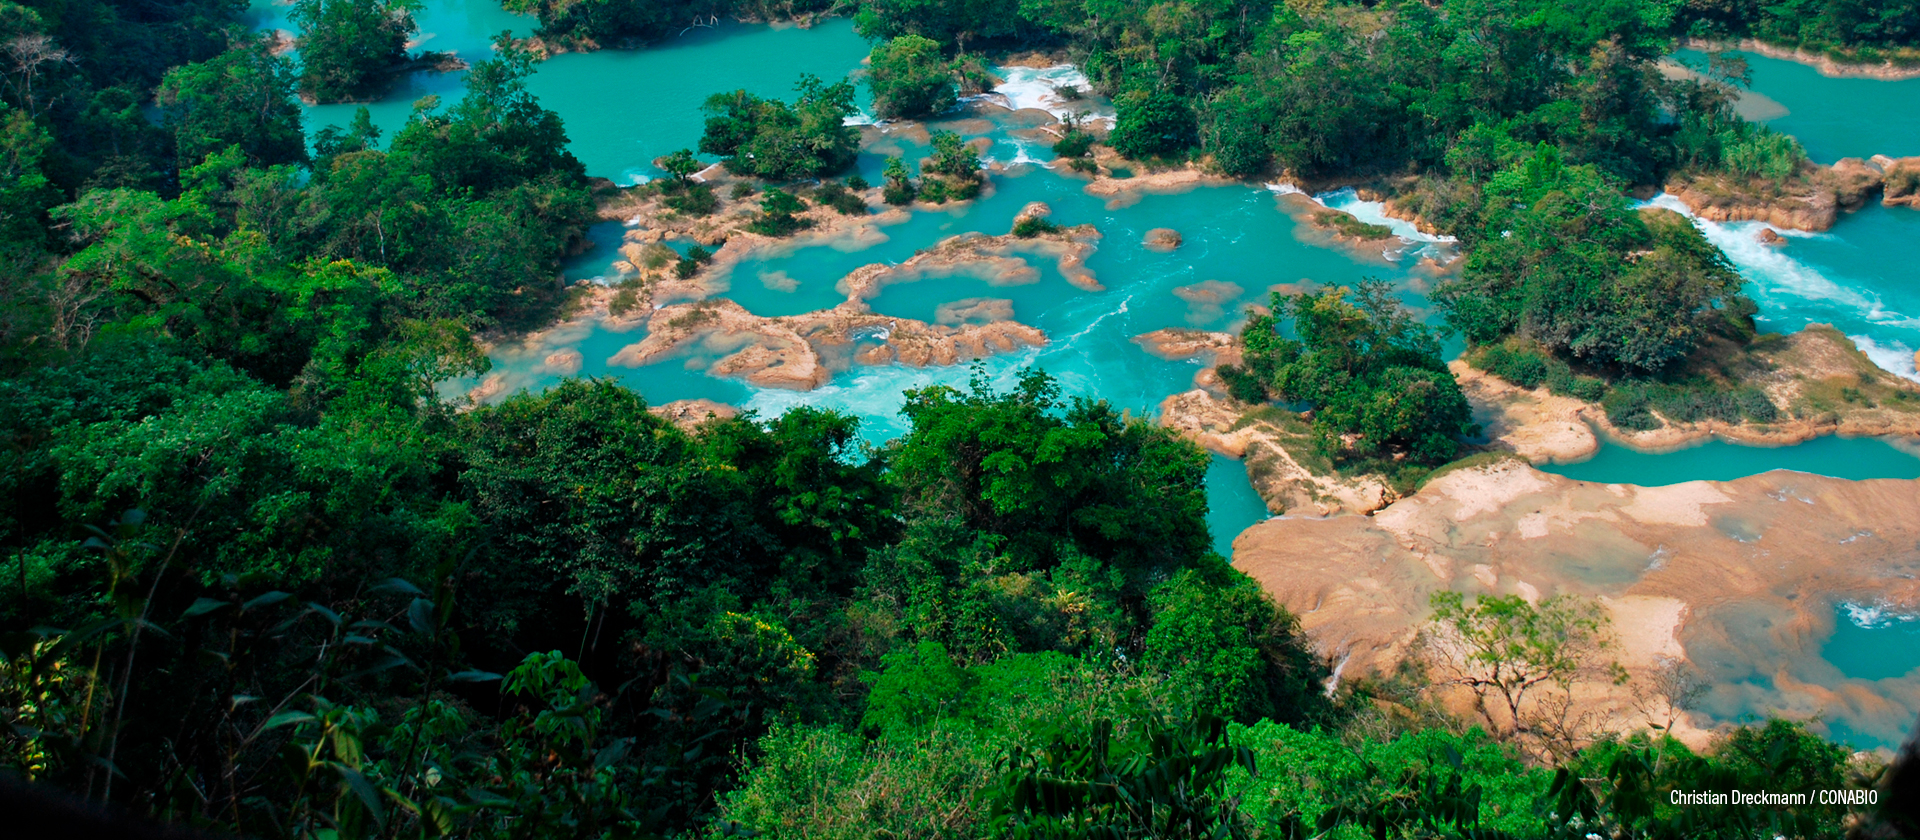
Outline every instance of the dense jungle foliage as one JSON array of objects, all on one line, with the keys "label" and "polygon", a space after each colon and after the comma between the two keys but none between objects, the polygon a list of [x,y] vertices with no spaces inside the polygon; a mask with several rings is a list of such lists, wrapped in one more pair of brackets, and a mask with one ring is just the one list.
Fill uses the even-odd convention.
[{"label": "dense jungle foliage", "polygon": [[[238,29],[238,2],[0,4],[7,59],[0,76],[0,423],[0,770],[141,816],[219,834],[288,838],[437,837],[1830,837],[1865,824],[1870,807],[1673,807],[1668,790],[1744,787],[1791,793],[1871,785],[1878,767],[1787,722],[1742,727],[1702,754],[1659,735],[1588,738],[1551,756],[1504,730],[1453,718],[1423,697],[1419,675],[1339,685],[1290,615],[1210,549],[1202,452],[1170,432],[1027,370],[1010,389],[929,387],[906,395],[907,434],[868,448],[850,417],[811,408],[676,427],[621,385],[587,379],[465,411],[440,385],[489,368],[475,333],[548,324],[563,302],[555,267],[594,218],[595,194],[559,120],[526,91],[534,54],[503,39],[451,105],[428,97],[390,138],[360,116],[309,132],[296,96],[365,96],[403,53],[406,5],[312,0],[303,65]],[[1487,336],[1551,337],[1554,321],[1508,299],[1502,276],[1566,222],[1544,199],[1508,199],[1553,178],[1614,187],[1720,141],[1749,139],[1722,108],[1663,122],[1643,64],[1674,21],[1634,4],[1242,5],[876,0],[857,10],[861,31],[973,49],[999,42],[1070,43],[1115,93],[1143,154],[1202,152],[1260,167],[1440,167],[1463,231],[1533,214],[1540,237],[1485,256],[1457,297],[1489,310]],[[1299,341],[1271,327],[1266,388],[1368,421],[1432,414],[1436,429],[1360,440],[1441,460],[1465,422],[1430,335],[1370,288],[1276,301]],[[851,84],[808,81],[794,104],[733,93],[710,100],[702,151],[770,181],[837,173],[851,160]],[[1606,200],[1597,212],[1663,265],[1623,269],[1612,249],[1580,254],[1568,273],[1662,271],[1621,316],[1678,305],[1700,318],[1724,308],[1725,278],[1692,239]],[[656,37],[723,15],[797,16],[816,7],[610,2],[528,3],[550,48]],[[917,184],[897,159],[886,170],[888,197],[967,197],[982,189],[977,151],[941,133]],[[895,41],[881,89],[938,102],[925,46]],[[794,219],[795,195],[765,184],[762,220]],[[680,198],[694,197],[690,151],[670,164]],[[1596,352],[1670,353],[1668,344],[1614,342]]]}]

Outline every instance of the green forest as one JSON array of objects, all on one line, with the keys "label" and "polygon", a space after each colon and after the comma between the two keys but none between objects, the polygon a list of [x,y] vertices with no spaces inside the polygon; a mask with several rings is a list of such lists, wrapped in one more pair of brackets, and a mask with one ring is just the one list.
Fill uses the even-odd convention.
[{"label": "green forest", "polygon": [[[949,107],[982,53],[1024,48],[1065,51],[1119,107],[1109,149],[1158,166],[1194,162],[1232,176],[1417,175],[1401,200],[1464,244],[1465,270],[1436,292],[1449,327],[1514,371],[1531,364],[1591,394],[1669,369],[1710,338],[1751,339],[1753,310],[1723,257],[1689,225],[1631,207],[1623,191],[1681,170],[1789,178],[1806,160],[1796,144],[1733,115],[1737,65],[1670,82],[1650,68],[1681,36],[1745,37],[1862,54],[1915,48],[1920,11],[1912,2],[1401,1],[869,0],[860,4],[507,0],[539,23],[533,43],[501,38],[455,100],[421,99],[402,128],[304,125],[301,102],[366,101],[425,55],[408,53],[414,5],[373,0],[299,0],[300,60],[244,29],[234,0],[0,0],[6,57],[0,102],[0,323],[0,772],[149,820],[221,836],[276,838],[1696,838],[1899,836],[1913,813],[1870,805],[1674,807],[1670,791],[1742,788],[1798,793],[1891,784],[1882,766],[1791,722],[1753,721],[1699,752],[1655,729],[1629,736],[1553,730],[1519,694],[1602,661],[1607,629],[1580,603],[1436,599],[1434,625],[1500,671],[1471,690],[1509,703],[1506,717],[1449,714],[1420,671],[1341,681],[1290,614],[1210,548],[1203,450],[1174,433],[1028,369],[1014,386],[930,387],[906,393],[903,436],[867,446],[853,417],[814,408],[676,427],[615,381],[577,380],[477,408],[444,397],[439,384],[490,369],[481,338],[549,325],[569,302],[557,274],[607,197],[524,82],[546,52],[647,44],[704,15],[766,21],[845,13],[875,46],[869,87],[888,116],[928,116]],[[1355,463],[1443,465],[1468,452],[1472,418],[1432,333],[1374,283],[1276,298],[1246,329],[1247,365],[1224,372],[1237,397],[1313,404],[1323,446]],[[855,156],[852,83],[805,78],[791,102],[716,91],[666,187],[698,206],[693,148],[766,185],[763,223],[776,234],[802,223],[789,181],[845,175]],[[978,154],[949,133],[916,184],[897,157],[886,169],[886,201],[968,199],[982,190]],[[1080,160],[1095,140],[1075,129],[1057,151]]]}]

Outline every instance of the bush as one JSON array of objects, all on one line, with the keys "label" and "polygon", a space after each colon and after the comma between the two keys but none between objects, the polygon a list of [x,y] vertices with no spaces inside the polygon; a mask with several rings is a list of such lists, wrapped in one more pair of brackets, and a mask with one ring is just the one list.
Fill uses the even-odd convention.
[{"label": "bush", "polygon": [[870,208],[861,197],[839,182],[827,181],[815,190],[814,199],[818,203],[832,208],[843,215],[865,215]]},{"label": "bush", "polygon": [[1060,230],[1060,226],[1044,218],[1036,216],[1022,216],[1015,224],[1012,229],[1012,233],[1015,237],[1024,239],[1047,233],[1052,233]]},{"label": "bush", "polygon": [[718,207],[719,201],[711,186],[701,183],[692,183],[665,198],[663,202],[669,208],[688,215],[699,216],[711,215]]},{"label": "bush", "polygon": [[912,203],[916,199],[917,191],[907,172],[904,161],[900,156],[888,157],[883,170],[884,185],[883,192],[883,200],[890,205],[901,206]]},{"label": "bush", "polygon": [[740,200],[752,196],[757,192],[754,186],[750,182],[735,182],[730,191],[730,196],[735,200]]},{"label": "bush", "polygon": [[876,114],[885,119],[919,119],[934,116],[952,107],[957,100],[953,64],[944,57],[939,42],[916,35],[903,35],[875,47],[870,54],[870,68],[867,80]]},{"label": "bush", "polygon": [[862,176],[857,173],[848,176],[845,180],[846,187],[855,191],[864,191],[870,188],[870,183]]},{"label": "bush", "polygon": [[1127,158],[1171,157],[1183,154],[1199,142],[1196,118],[1184,100],[1168,92],[1135,92],[1117,99],[1117,115],[1116,126],[1107,142]]},{"label": "bush", "polygon": [[928,178],[922,182],[919,192],[919,198],[934,204],[944,204],[948,198],[948,186],[946,181],[936,178]]},{"label": "bush", "polygon": [[1217,366],[1216,372],[1226,386],[1230,395],[1237,400],[1250,403],[1266,403],[1269,397],[1267,387],[1258,375],[1241,366],[1228,364]]},{"label": "bush", "polygon": [[1781,183],[1792,177],[1807,158],[1804,150],[1794,138],[1760,125],[1741,132],[1741,136],[1722,147],[1722,163],[1725,169],[1734,174],[1751,178],[1763,178]]},{"label": "bush", "polygon": [[1633,431],[1643,431],[1661,428],[1662,422],[1650,411],[1650,402],[1643,388],[1631,385],[1612,388],[1603,398],[1602,406],[1609,422],[1617,428]]},{"label": "bush", "polygon": [[1328,210],[1315,213],[1313,217],[1315,224],[1332,228],[1342,235],[1368,241],[1387,239],[1394,235],[1392,229],[1386,226],[1367,223],[1345,212]]},{"label": "bush", "polygon": [[981,165],[978,151],[961,139],[958,134],[948,131],[934,131],[931,136],[933,153],[924,169],[928,172],[964,179],[978,179]]},{"label": "bush", "polygon": [[747,229],[763,235],[781,237],[812,226],[812,220],[801,218],[794,215],[805,210],[805,204],[799,197],[777,188],[769,188],[761,202],[762,213],[760,218],[750,224]]},{"label": "bush", "polygon": [[675,271],[677,276],[682,279],[688,279],[696,274],[700,266],[711,261],[713,254],[701,245],[695,245],[682,257],[675,264]]},{"label": "bush", "polygon": [[1094,142],[1093,136],[1089,133],[1076,129],[1071,129],[1060,140],[1053,145],[1052,149],[1057,156],[1064,158],[1080,158],[1088,154]]}]

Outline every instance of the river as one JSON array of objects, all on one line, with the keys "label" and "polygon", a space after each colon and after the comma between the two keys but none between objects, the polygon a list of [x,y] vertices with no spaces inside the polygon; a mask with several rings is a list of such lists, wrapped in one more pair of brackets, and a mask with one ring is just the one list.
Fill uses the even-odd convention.
[{"label": "river", "polygon": [[[914,214],[866,239],[802,238],[794,247],[750,257],[727,271],[728,296],[756,315],[789,315],[830,307],[844,299],[834,282],[860,265],[899,262],[949,236],[969,231],[1002,234],[1028,202],[1045,201],[1062,224],[1093,223],[1104,237],[1085,265],[1105,288],[1089,292],[1071,284],[1046,260],[1030,260],[1038,281],[1007,287],[963,274],[888,285],[869,305],[880,314],[931,321],[940,305],[971,298],[1002,300],[1014,319],[1045,331],[1048,344],[992,357],[981,363],[990,381],[1007,385],[1022,366],[1041,365],[1072,393],[1098,396],[1138,415],[1149,415],[1164,397],[1190,388],[1199,363],[1155,358],[1132,338],[1166,326],[1232,330],[1248,304],[1264,302],[1268,291],[1381,277],[1424,315],[1434,274],[1419,267],[1421,257],[1448,257],[1447,248],[1344,191],[1317,200],[1394,227],[1400,238],[1382,253],[1329,245],[1283,211],[1282,202],[1300,200],[1259,185],[1212,186],[1118,202],[1087,195],[1082,181],[1032,164],[1052,155],[1012,135],[1016,116],[981,106],[946,127],[993,140],[986,157],[998,165],[989,194],[976,201]],[[711,93],[743,88],[764,96],[786,96],[800,73],[841,79],[858,69],[868,47],[843,19],[810,28],[726,25],[695,30],[646,49],[557,56],[540,64],[529,88],[564,119],[573,149],[592,175],[630,184],[658,175],[648,161],[699,139],[699,102]],[[1812,322],[1834,323],[1886,370],[1916,378],[1912,354],[1920,345],[1920,264],[1909,253],[1920,240],[1920,212],[1874,206],[1843,218],[1829,233],[1790,236],[1784,249],[1757,244],[1758,223],[1699,223],[1745,277],[1766,329],[1789,332]],[[870,442],[900,434],[902,390],[936,384],[963,386],[973,373],[966,367],[855,366],[812,392],[760,388],[705,373],[714,356],[696,353],[640,368],[614,367],[611,357],[644,335],[585,324],[494,355],[511,392],[553,384],[539,364],[553,349],[577,348],[584,359],[581,375],[618,377],[655,403],[704,397],[772,415],[799,404],[828,406],[859,416]],[[1817,161],[1875,154],[1920,154],[1920,83],[1827,78],[1791,62],[1752,56],[1756,115],[1799,138]],[[1920,477],[1914,450],[1882,441],[1827,438],[1794,447],[1762,448],[1713,443],[1664,454],[1637,453],[1608,443],[1591,461],[1545,468],[1584,481],[1657,485],[1792,469],[1851,479]],[[1825,685],[1869,683],[1886,692],[1909,694],[1914,620],[1889,608],[1835,603],[1834,627],[1794,660],[1798,678]],[[429,0],[418,14],[421,47],[484,60],[495,32],[530,33],[531,20],[502,12],[492,0]],[[1229,555],[1234,535],[1267,515],[1239,463],[1215,456],[1207,473],[1215,547]],[[418,73],[369,109],[390,137],[422,96],[459,97],[459,74]],[[598,246],[566,264],[568,280],[607,276],[623,226],[613,222],[593,229]],[[1059,77],[1003,68],[1015,83],[1001,93],[1025,104]],[[1827,730],[1869,746],[1889,740],[1886,728],[1837,717]],[[309,107],[308,129],[350,121],[355,105]],[[250,12],[255,27],[285,29],[287,6],[258,3]],[[1169,253],[1143,247],[1146,231],[1163,226],[1180,232],[1184,244]],[[1766,711],[1762,700],[1710,711],[1725,719]],[[882,157],[863,153],[859,169],[876,182]]]}]

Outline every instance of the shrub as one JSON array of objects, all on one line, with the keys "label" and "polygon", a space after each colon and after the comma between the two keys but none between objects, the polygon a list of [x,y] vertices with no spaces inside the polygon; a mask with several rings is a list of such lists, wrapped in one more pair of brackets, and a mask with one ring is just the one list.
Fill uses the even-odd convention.
[{"label": "shrub", "polygon": [[732,187],[730,193],[731,197],[736,200],[740,200],[755,195],[756,191],[752,183],[744,182],[736,182]]},{"label": "shrub", "polygon": [[1315,224],[1333,228],[1341,234],[1364,240],[1380,240],[1394,236],[1392,229],[1386,226],[1367,223],[1345,212],[1328,210],[1314,213]]},{"label": "shrub", "polygon": [[1722,165],[1733,174],[1751,178],[1764,178],[1780,183],[1792,177],[1807,158],[1804,150],[1794,138],[1765,127],[1756,127],[1742,132],[1743,136],[1722,147]]},{"label": "shrub", "polygon": [[1056,155],[1063,158],[1080,158],[1088,154],[1094,142],[1093,136],[1089,133],[1076,129],[1071,129],[1051,147]]},{"label": "shrub", "polygon": [[815,190],[814,198],[816,202],[834,209],[843,215],[862,215],[868,212],[868,206],[860,196],[839,182],[827,181]]},{"label": "shrub", "polygon": [[1646,393],[1641,387],[1629,385],[1612,388],[1601,401],[1609,423],[1619,428],[1634,431],[1643,431],[1659,428],[1662,424],[1658,418],[1652,414]]},{"label": "shrub", "polygon": [[1181,98],[1167,92],[1136,92],[1118,99],[1116,126],[1109,138],[1109,144],[1127,158],[1169,157],[1183,154],[1198,143],[1198,128],[1193,112]]},{"label": "shrub", "polygon": [[1268,391],[1266,386],[1258,375],[1241,366],[1228,364],[1217,366],[1216,372],[1226,386],[1230,395],[1237,400],[1250,403],[1265,403],[1268,399]]},{"label": "shrub", "polygon": [[692,183],[665,198],[663,202],[667,207],[679,212],[695,216],[711,215],[718,207],[718,198],[708,184]]},{"label": "shrub", "polygon": [[870,188],[870,184],[864,177],[857,173],[848,176],[845,180],[845,183],[848,188],[855,191],[864,191]]},{"label": "shrub", "polygon": [[1060,230],[1060,226],[1044,218],[1036,216],[1023,216],[1013,225],[1012,233],[1015,237],[1024,239],[1047,233],[1052,233]]},{"label": "shrub", "polygon": [[909,33],[876,46],[871,52],[868,85],[871,90],[875,112],[885,119],[918,119],[934,116],[952,107],[956,101],[954,64],[944,57],[939,42]]}]

